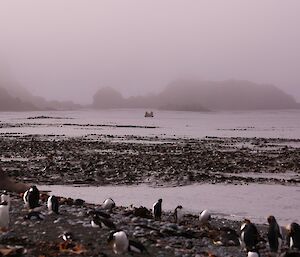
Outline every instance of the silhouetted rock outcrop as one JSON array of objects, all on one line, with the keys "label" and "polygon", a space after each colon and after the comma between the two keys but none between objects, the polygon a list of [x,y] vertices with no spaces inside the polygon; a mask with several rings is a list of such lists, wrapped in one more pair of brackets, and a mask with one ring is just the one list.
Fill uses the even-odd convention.
[{"label": "silhouetted rock outcrop", "polygon": [[16,98],[12,96],[8,93],[6,89],[0,87],[0,111],[29,111],[40,110],[36,106],[30,103],[26,102],[23,101],[18,98]]},{"label": "silhouetted rock outcrop", "polygon": [[178,80],[168,85],[161,93],[141,96],[130,97],[126,99],[116,90],[109,88],[104,88],[98,91],[94,97],[93,107],[101,109],[106,108],[151,108],[181,111],[197,111],[220,110],[250,110],[273,109],[291,109],[300,107],[293,97],[287,94],[273,85],[256,84],[248,81],[231,80],[215,82],[211,81],[202,81]]}]

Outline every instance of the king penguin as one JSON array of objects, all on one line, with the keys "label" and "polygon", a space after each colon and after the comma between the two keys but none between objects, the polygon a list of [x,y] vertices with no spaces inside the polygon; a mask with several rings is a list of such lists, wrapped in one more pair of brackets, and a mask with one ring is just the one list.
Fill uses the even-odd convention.
[{"label": "king penguin", "polygon": [[155,220],[161,220],[162,212],[162,199],[158,199],[158,201],[153,204],[153,215]]},{"label": "king penguin", "polygon": [[7,202],[5,201],[4,201],[0,203],[0,229],[7,230],[9,227],[9,219],[10,221],[9,212],[9,207]]},{"label": "king penguin", "polygon": [[267,235],[270,249],[271,252],[280,252],[282,243],[282,239],[283,239],[281,231],[279,226],[274,216],[269,216],[267,219],[269,226]]},{"label": "king penguin", "polygon": [[52,212],[56,214],[59,214],[59,202],[57,197],[53,195],[51,197],[50,195],[47,201],[47,205],[49,212]]}]

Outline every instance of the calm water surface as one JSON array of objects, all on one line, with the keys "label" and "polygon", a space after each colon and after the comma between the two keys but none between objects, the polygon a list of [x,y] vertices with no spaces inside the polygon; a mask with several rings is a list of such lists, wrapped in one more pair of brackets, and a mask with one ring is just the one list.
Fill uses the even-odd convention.
[{"label": "calm water surface", "polygon": [[146,185],[130,186],[114,186],[92,187],[56,186],[38,186],[42,190],[51,190],[53,194],[69,197],[83,199],[90,203],[101,204],[103,200],[109,197],[113,198],[117,205],[128,206],[132,204],[137,207],[142,206],[152,208],[152,204],[159,198],[163,198],[163,208],[166,210],[174,210],[177,205],[181,205],[189,212],[197,213],[204,209],[209,209],[213,214],[231,219],[240,220],[246,217],[258,223],[266,223],[266,217],[273,214],[281,224],[287,224],[294,221],[300,222],[300,187],[294,186],[270,185],[255,184],[241,185],[202,184],[200,185],[193,185],[180,187],[162,188],[154,188]]},{"label": "calm water surface", "polygon": [[[93,110],[73,111],[39,112],[0,112],[0,123],[30,123],[45,124],[42,126],[27,126],[20,128],[0,128],[0,133],[50,134],[73,136],[79,136],[92,134],[128,135],[149,136],[185,137],[200,138],[207,136],[230,137],[243,137],[300,138],[300,110],[260,111],[220,112],[206,112],[208,113],[168,111],[154,110],[154,118],[144,118],[145,109],[115,109],[113,110],[101,110],[97,111]],[[77,126],[76,124],[87,125],[87,124],[104,125],[154,126],[156,128],[108,127]],[[63,118],[65,119],[39,119],[29,120],[28,117],[42,116],[40,115]],[[65,126],[66,123],[73,124],[72,126]]]}]

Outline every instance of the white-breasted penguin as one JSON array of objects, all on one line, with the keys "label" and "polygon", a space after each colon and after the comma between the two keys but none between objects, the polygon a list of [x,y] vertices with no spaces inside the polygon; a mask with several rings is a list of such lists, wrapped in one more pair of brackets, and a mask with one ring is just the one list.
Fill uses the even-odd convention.
[{"label": "white-breasted penguin", "polygon": [[158,199],[158,201],[153,204],[153,215],[155,220],[161,220],[162,212],[162,199],[160,199],[162,198]]},{"label": "white-breasted penguin", "polygon": [[104,209],[110,210],[111,211],[116,205],[113,199],[109,198],[107,199],[103,202],[102,207]]},{"label": "white-breasted penguin", "polygon": [[243,246],[245,247],[247,252],[256,250],[256,246],[259,241],[259,235],[258,231],[256,227],[249,219],[245,219],[244,222],[241,227],[241,244],[242,248]]},{"label": "white-breasted penguin", "polygon": [[11,201],[9,193],[8,193],[5,189],[1,195],[0,200],[0,202],[7,202],[7,203],[10,208],[10,201]]},{"label": "white-breasted penguin", "polygon": [[111,232],[108,238],[108,242],[112,247],[114,253],[117,254],[122,254],[128,251],[128,252],[141,253],[146,252],[147,254],[147,251],[145,247],[142,243],[136,241],[130,240],[128,238],[127,234],[123,231],[117,231],[115,232]]},{"label": "white-breasted penguin", "polygon": [[50,196],[49,196],[47,201],[47,205],[49,212],[52,212],[56,214],[59,214],[59,202],[57,197],[53,195],[52,195]]},{"label": "white-breasted penguin", "polygon": [[128,251],[129,245],[129,241],[127,236],[125,232],[123,231],[119,231],[115,232],[111,232],[107,240],[110,246],[111,244],[112,249],[115,254],[122,254]]},{"label": "white-breasted penguin", "polygon": [[267,219],[269,226],[267,236],[269,244],[270,250],[272,252],[280,252],[282,243],[282,239],[283,239],[282,235],[281,230],[274,216],[270,215]]},{"label": "white-breasted penguin", "polygon": [[210,212],[206,209],[207,210],[203,210],[199,215],[199,218],[200,224],[204,224],[209,223],[207,222],[211,219],[211,215]]},{"label": "white-breasted penguin", "polygon": [[184,211],[182,206],[180,205],[176,207],[174,211],[174,213],[175,223],[179,224],[183,221]]},{"label": "white-breasted penguin", "polygon": [[290,248],[295,249],[296,249],[300,250],[300,225],[294,222],[287,226],[288,233],[287,236],[287,241]]},{"label": "white-breasted penguin", "polygon": [[0,203],[0,229],[4,229],[5,230],[9,228],[9,223],[10,219],[9,212],[9,206],[7,202],[5,201],[4,201]]},{"label": "white-breasted penguin", "polygon": [[115,230],[116,228],[115,224],[110,220],[106,218],[100,216],[96,214],[93,214],[92,217],[91,223],[92,227],[109,228],[107,229]]},{"label": "white-breasted penguin", "polygon": [[36,186],[32,186],[31,188],[24,193],[23,199],[25,204],[29,209],[33,209],[40,206],[39,205],[40,193]]}]

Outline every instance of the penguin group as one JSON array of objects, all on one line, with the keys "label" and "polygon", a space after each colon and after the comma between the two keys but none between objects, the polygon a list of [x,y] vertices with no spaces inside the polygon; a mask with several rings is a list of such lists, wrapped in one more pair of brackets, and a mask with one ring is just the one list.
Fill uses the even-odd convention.
[{"label": "penguin group", "polygon": [[[114,222],[113,218],[117,211],[116,204],[113,199],[109,198],[99,205],[99,209],[90,209],[87,213],[91,222],[89,226],[93,228],[100,228],[108,231],[107,242],[115,254],[136,253],[142,254],[144,253],[148,254],[146,247],[140,242],[132,239],[124,228],[119,224]],[[268,224],[267,239],[270,253],[274,253],[277,257],[281,252],[284,241],[291,250],[300,250],[300,225],[294,222],[287,226],[286,231],[286,235],[283,234],[282,229],[277,222],[275,217],[271,215],[267,219]],[[59,215],[59,198],[51,194],[47,199],[41,200],[39,191],[36,186],[32,186],[23,194],[24,205],[29,211],[23,220],[41,220],[45,219],[46,212],[39,211],[42,205],[45,201],[48,210],[48,214]],[[248,257],[261,257],[260,253],[261,247],[260,242],[264,239],[260,236],[259,231],[254,223],[252,223],[249,219],[245,219],[242,223],[240,230],[240,245]],[[6,231],[9,229],[9,213],[10,197],[7,192],[2,192],[0,200],[0,229]],[[152,214],[154,220],[159,224],[168,218],[163,216],[162,197],[153,204]],[[210,231],[211,212],[206,209],[199,213],[198,219],[200,228],[206,231]],[[181,225],[184,221],[186,211],[181,204],[174,209],[173,215],[175,224]],[[60,237],[65,241],[72,242],[74,238],[71,232],[65,232]],[[290,252],[286,252],[282,257],[294,256]]]}]

